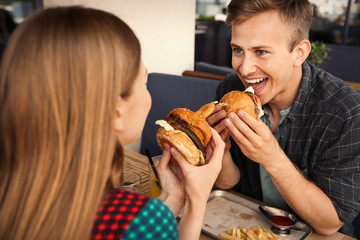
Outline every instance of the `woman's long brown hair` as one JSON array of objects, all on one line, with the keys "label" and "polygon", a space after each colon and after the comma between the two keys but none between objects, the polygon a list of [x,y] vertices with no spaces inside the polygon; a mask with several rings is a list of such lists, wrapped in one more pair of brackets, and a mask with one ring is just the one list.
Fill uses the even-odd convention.
[{"label": "woman's long brown hair", "polygon": [[132,85],[137,73],[140,60],[140,44],[132,30],[122,21],[114,15],[98,10],[75,7],[47,9],[35,14],[24,21],[13,34],[4,54],[0,72],[0,239],[85,239],[89,237],[95,214],[107,191],[113,167],[119,169],[123,156],[114,128],[115,107],[116,99],[130,94]]}]

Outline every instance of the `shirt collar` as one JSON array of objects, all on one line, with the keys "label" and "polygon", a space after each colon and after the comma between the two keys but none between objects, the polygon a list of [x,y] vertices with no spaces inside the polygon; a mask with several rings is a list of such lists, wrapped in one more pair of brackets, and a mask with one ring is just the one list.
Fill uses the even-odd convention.
[{"label": "shirt collar", "polygon": [[308,97],[308,93],[312,90],[311,84],[312,74],[311,68],[313,68],[313,66],[307,62],[305,60],[302,66],[302,77],[300,85],[297,94],[293,103],[291,107],[291,111],[289,112],[288,117],[291,121],[295,121],[295,118],[298,113],[297,113],[302,106],[305,101],[306,103],[306,98]]},{"label": "shirt collar", "polygon": [[[270,121],[270,116],[265,106],[263,110],[264,112],[264,114],[261,118],[261,119],[271,130],[272,132],[271,119]],[[281,110],[280,113],[281,118],[278,125],[279,127],[288,115],[291,110],[291,107],[288,108],[284,110]]]}]

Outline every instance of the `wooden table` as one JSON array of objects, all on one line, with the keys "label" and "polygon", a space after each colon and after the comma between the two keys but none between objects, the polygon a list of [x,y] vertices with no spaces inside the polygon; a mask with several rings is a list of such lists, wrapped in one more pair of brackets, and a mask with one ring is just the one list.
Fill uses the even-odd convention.
[{"label": "wooden table", "polygon": [[150,197],[150,190],[149,173],[149,169],[148,160],[146,156],[125,148],[124,151],[124,158],[125,156],[124,163],[124,169],[127,170],[133,170],[141,175],[142,178],[140,188],[140,192],[145,195]]},{"label": "wooden table", "polygon": [[[142,180],[140,188],[140,192],[146,196],[150,196],[149,170],[148,161],[147,157],[143,155],[133,151],[124,148],[124,153],[125,157],[124,162],[124,166],[125,170],[133,170],[141,174]],[[316,233],[313,233],[306,239],[311,240],[355,240],[355,239],[338,232],[330,236],[322,236]],[[203,233],[201,233],[199,240],[213,240],[215,239]],[[237,193],[240,195],[242,194]]]}]

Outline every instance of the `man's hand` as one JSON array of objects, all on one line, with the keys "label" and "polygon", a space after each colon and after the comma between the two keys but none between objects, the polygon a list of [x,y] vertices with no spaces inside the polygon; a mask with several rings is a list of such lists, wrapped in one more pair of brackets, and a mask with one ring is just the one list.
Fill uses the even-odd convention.
[{"label": "man's hand", "polygon": [[234,163],[231,156],[230,151],[231,146],[230,137],[230,133],[225,124],[224,123],[227,114],[225,110],[220,106],[216,105],[214,111],[207,119],[210,126],[214,128],[219,134],[222,140],[224,141],[225,145],[223,160],[222,162],[223,166],[219,175],[215,183],[216,187],[223,189],[229,189],[236,185],[240,178],[240,171],[238,167]]},{"label": "man's hand", "polygon": [[262,165],[264,168],[271,167],[270,165],[282,164],[275,161],[278,160],[285,159],[278,157],[284,154],[277,141],[273,135],[268,127],[262,122],[255,119],[249,115],[245,112],[241,110],[238,114],[232,113],[229,114],[227,119],[224,120],[224,125],[226,126],[234,140],[240,148],[243,153],[250,159]]},{"label": "man's hand", "polygon": [[232,137],[242,151],[249,159],[262,165],[269,174],[274,184],[289,206],[318,233],[326,235],[330,235],[337,231],[344,224],[340,220],[333,204],[329,197],[317,186],[303,176],[303,175],[294,165],[279,146],[277,141],[267,126],[262,122],[256,120],[243,111],[239,111],[238,114],[230,113],[224,122],[229,130]]},{"label": "man's hand", "polygon": [[214,111],[207,119],[207,121],[211,127],[213,127],[219,134],[222,139],[225,143],[225,152],[229,151],[229,150],[231,147],[231,143],[229,139],[230,135],[229,131],[224,123],[224,119],[226,118],[226,112],[221,106],[217,105],[216,104]]}]

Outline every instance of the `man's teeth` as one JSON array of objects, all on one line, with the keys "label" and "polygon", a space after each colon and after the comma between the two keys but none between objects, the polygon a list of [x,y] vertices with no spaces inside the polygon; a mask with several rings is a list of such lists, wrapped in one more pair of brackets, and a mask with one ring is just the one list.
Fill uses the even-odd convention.
[{"label": "man's teeth", "polygon": [[267,78],[259,78],[255,79],[245,79],[247,83],[253,83],[251,84],[256,83],[257,83],[262,81],[266,79]]}]

